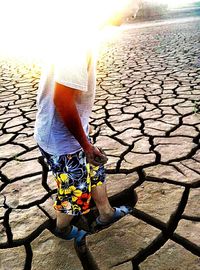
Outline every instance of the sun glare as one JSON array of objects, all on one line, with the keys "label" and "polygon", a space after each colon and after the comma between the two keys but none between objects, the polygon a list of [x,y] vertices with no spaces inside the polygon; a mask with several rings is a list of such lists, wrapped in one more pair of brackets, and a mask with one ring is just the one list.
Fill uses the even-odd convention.
[{"label": "sun glare", "polygon": [[69,46],[75,42],[82,43],[86,38],[89,42],[97,39],[97,28],[107,22],[121,12],[124,12],[126,7],[130,4],[131,0],[72,0],[16,0],[0,0],[0,9],[1,13],[0,18],[0,22],[3,27],[1,29],[1,35],[2,39],[0,45],[0,54],[4,56],[18,56],[25,59],[38,58],[48,58],[49,54],[60,49],[61,43],[64,46]]},{"label": "sun glare", "polygon": [[[137,9],[139,0],[0,0],[0,17],[1,31],[0,56],[7,56],[11,57],[16,56],[25,59],[47,59],[55,52],[60,50],[63,45],[66,49],[76,42],[86,46],[86,40],[90,45],[93,40],[98,41],[99,35],[98,28],[108,22],[115,20],[117,16],[126,15],[128,11],[131,15],[132,10]],[[184,4],[194,2],[194,0],[145,0],[148,1],[168,4],[169,7],[177,7]],[[112,36],[111,30],[108,36]]]}]

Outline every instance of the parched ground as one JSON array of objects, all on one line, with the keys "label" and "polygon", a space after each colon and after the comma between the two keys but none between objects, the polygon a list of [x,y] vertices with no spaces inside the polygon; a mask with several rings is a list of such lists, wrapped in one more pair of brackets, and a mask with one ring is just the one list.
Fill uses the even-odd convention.
[{"label": "parched ground", "polygon": [[93,129],[93,138],[97,146],[103,147],[109,158],[107,166],[107,180],[109,196],[115,199],[130,200],[134,188],[139,196],[132,215],[128,215],[106,229],[88,236],[86,240],[87,252],[78,257],[72,242],[57,239],[51,232],[52,221],[55,217],[52,207],[52,200],[55,195],[55,183],[51,176],[46,181],[46,172],[38,161],[40,155],[33,137],[33,130],[36,111],[36,94],[41,70],[35,65],[25,65],[9,60],[0,60],[0,184],[0,270],[10,270],[35,269],[39,270],[62,269],[77,270],[81,269],[98,270],[132,270],[200,270],[200,117],[200,20],[169,24],[134,27],[124,27],[119,35],[102,50],[98,66],[97,91],[95,104],[91,119]]}]

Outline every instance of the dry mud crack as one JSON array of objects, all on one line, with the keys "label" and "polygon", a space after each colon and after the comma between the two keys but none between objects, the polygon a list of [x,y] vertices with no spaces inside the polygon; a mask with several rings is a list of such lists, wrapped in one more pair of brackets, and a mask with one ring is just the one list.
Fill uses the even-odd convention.
[{"label": "dry mud crack", "polygon": [[[117,38],[102,48],[98,68],[96,100],[91,118],[91,124],[93,128],[93,139],[97,146],[103,147],[109,158],[107,166],[107,181],[111,205],[118,205],[125,203],[135,206],[132,215],[128,215],[106,229],[93,233],[86,238],[85,250],[81,251],[70,242],[58,239],[53,235],[52,230],[55,220],[52,204],[56,189],[51,174],[40,155],[33,137],[33,132],[36,110],[36,95],[40,74],[40,67],[4,59],[0,61],[0,226],[0,270],[17,269],[50,269],[129,270],[135,270],[200,269],[200,214],[199,210],[200,198],[200,112],[199,108],[200,92],[199,38],[200,34],[200,25],[198,20],[185,23],[178,23],[142,28],[132,28],[123,30]],[[88,216],[88,221],[81,217],[73,222],[84,228],[90,228],[96,214],[95,208]],[[138,201],[134,195],[134,191],[138,192]]]}]

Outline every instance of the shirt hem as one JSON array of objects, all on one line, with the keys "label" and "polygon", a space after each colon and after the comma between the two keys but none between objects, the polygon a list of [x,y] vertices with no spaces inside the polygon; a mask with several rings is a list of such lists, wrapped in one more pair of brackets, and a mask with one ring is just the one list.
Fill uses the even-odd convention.
[{"label": "shirt hem", "polygon": [[37,143],[39,146],[41,148],[46,152],[51,155],[60,156],[64,155],[68,155],[72,154],[71,155],[76,153],[80,151],[81,150],[83,150],[81,147],[73,151],[65,152],[55,152],[50,150],[49,147],[46,146],[37,141]]},{"label": "shirt hem", "polygon": [[62,80],[56,80],[56,82],[65,86],[68,87],[78,90],[86,92],[87,90],[87,86],[85,86],[74,83],[67,82]]}]

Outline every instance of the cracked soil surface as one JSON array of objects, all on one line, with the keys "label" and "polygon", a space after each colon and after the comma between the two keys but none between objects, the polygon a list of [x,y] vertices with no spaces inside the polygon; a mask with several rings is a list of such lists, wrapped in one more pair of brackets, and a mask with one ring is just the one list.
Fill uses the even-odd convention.
[{"label": "cracked soil surface", "polygon": [[[50,171],[47,179],[48,169],[41,159],[37,160],[40,155],[33,137],[33,130],[36,111],[36,95],[41,69],[36,65],[26,65],[6,59],[0,60],[0,236],[0,270],[45,269],[62,269],[77,270],[82,269],[99,270],[138,270],[196,270],[200,269],[200,111],[200,20],[187,22],[136,28],[124,28],[115,39],[102,48],[98,65],[97,88],[96,99],[91,118],[93,132],[92,137],[97,146],[103,147],[109,159],[106,166],[108,191],[112,204],[117,205],[124,201],[135,205],[133,213],[123,218],[108,228],[89,235],[86,239],[86,249],[83,253],[74,248],[73,242],[61,240],[55,237],[51,230],[55,217],[52,205],[56,190]],[[84,220],[75,220],[82,226],[89,226],[94,219],[95,210],[88,215],[88,223]],[[137,204],[133,199],[133,189],[137,192],[138,197]]]}]

